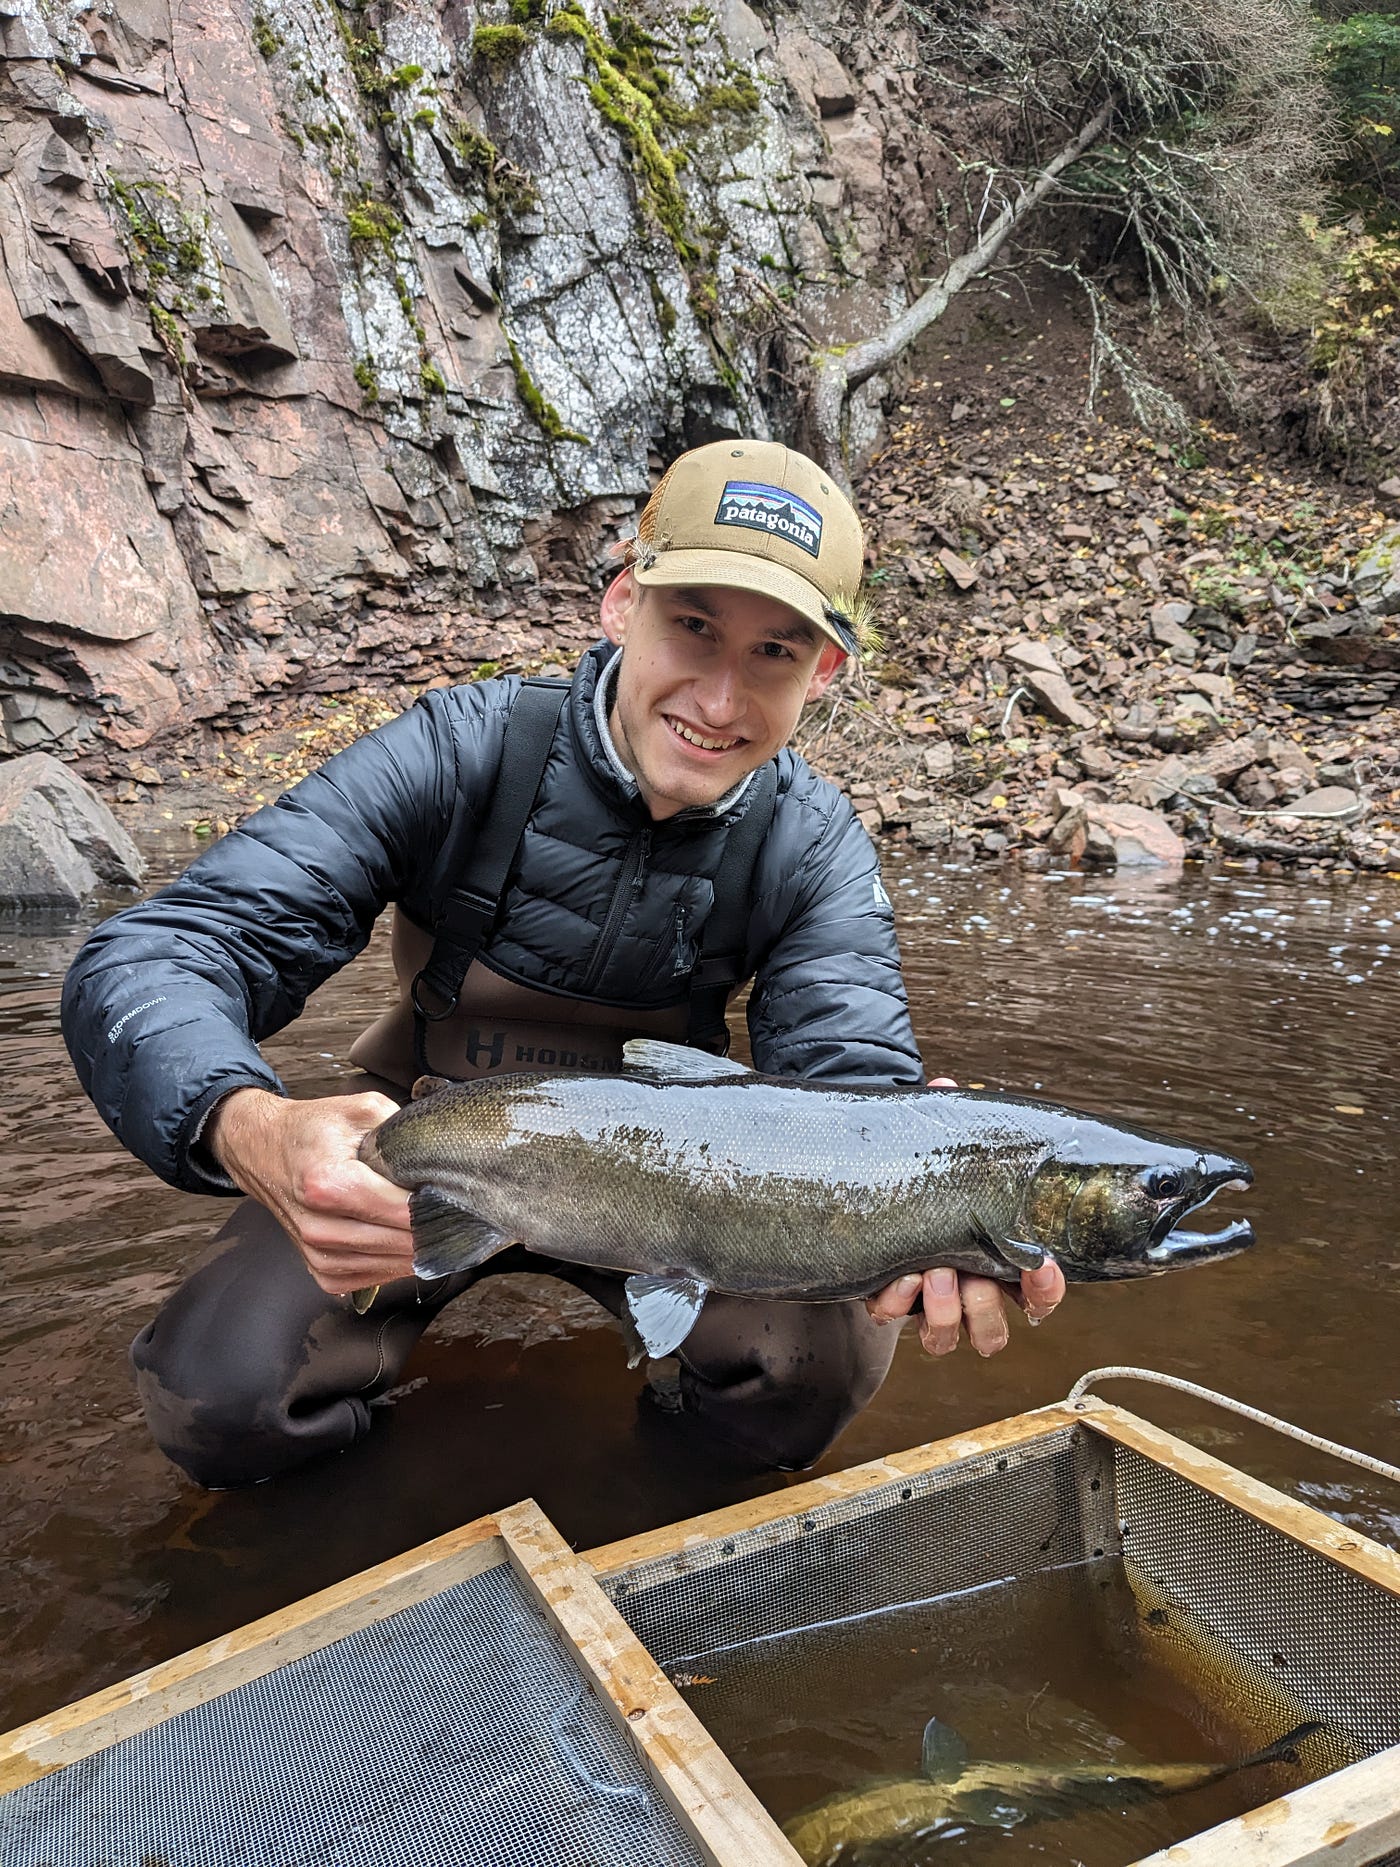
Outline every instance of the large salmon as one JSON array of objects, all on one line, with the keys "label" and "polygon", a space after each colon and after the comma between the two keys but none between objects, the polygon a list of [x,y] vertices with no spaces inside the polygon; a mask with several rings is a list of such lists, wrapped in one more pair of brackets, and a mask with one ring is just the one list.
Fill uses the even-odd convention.
[{"label": "large salmon", "polygon": [[765,1077],[735,1062],[657,1040],[627,1043],[627,1070],[614,1077],[532,1072],[448,1086],[411,1102],[364,1139],[361,1158],[411,1193],[415,1267],[428,1277],[474,1268],[513,1243],[568,1262],[624,1273],[639,1354],[669,1355],[689,1333],[709,1290],[757,1298],[830,1301],[868,1296],[905,1272],[941,1265],[1009,1281],[1053,1255],[1070,1281],[1139,1277],[1236,1252],[1253,1242],[1250,1223],[1239,1219],[1210,1234],[1182,1230],[1181,1220],[1225,1185],[1250,1183],[1251,1169],[1236,1159],[1046,1102],[989,1093],[861,1087]]}]

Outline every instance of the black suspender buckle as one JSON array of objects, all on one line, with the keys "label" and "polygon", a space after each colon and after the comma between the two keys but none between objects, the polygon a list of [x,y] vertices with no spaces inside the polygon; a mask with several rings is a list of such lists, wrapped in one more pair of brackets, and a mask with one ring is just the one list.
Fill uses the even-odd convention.
[{"label": "black suspender buckle", "polygon": [[431,1023],[438,1022],[450,1017],[457,1009],[460,993],[440,994],[446,1001],[442,1009],[433,1011],[423,1002],[423,988],[428,970],[426,966],[414,977],[410,989],[410,998],[415,1018]]}]

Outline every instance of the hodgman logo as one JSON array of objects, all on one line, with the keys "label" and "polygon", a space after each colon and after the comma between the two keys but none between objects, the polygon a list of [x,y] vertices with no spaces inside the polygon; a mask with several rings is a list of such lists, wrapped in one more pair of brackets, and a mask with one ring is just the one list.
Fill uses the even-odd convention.
[{"label": "hodgman logo", "polygon": [[731,481],[725,485],[715,520],[716,525],[732,525],[757,530],[789,542],[815,558],[819,557],[823,522],[821,514],[795,494],[763,484]]}]

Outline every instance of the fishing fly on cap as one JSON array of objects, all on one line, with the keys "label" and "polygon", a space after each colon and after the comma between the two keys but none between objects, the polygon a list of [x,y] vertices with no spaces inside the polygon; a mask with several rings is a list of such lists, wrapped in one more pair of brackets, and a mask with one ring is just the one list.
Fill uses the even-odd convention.
[{"label": "fishing fly on cap", "polygon": [[861,590],[865,543],[859,517],[841,489],[809,457],[776,443],[751,440],[718,441],[682,454],[666,471],[642,513],[632,551],[633,574],[640,584],[658,586],[718,586],[746,590],[775,599],[810,621],[846,653],[857,656],[876,643],[869,602]]}]

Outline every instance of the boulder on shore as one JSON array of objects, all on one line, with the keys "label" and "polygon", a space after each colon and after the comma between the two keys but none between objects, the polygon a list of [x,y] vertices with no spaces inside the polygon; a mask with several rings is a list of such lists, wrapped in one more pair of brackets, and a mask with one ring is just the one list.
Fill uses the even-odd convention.
[{"label": "boulder on shore", "polygon": [[1086,810],[1089,826],[1100,831],[1112,846],[1116,867],[1180,867],[1186,855],[1185,844],[1163,817],[1150,810],[1125,803],[1090,801]]},{"label": "boulder on shore", "polygon": [[138,885],[144,873],[144,862],[133,842],[89,786],[50,755],[35,752],[0,764],[0,907],[74,908],[102,885]]}]

